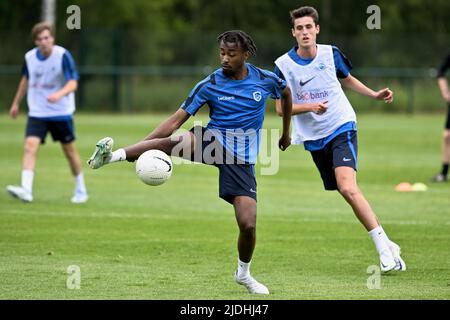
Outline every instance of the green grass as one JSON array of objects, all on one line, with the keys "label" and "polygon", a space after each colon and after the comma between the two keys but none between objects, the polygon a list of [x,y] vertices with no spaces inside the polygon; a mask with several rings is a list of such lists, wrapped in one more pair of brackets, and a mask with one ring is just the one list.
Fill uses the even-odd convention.
[{"label": "green grass", "polygon": [[[40,151],[35,180],[33,204],[23,204],[9,197],[3,190],[0,195],[0,299],[365,299],[450,299],[450,184],[430,185],[429,191],[421,193],[395,193],[394,186],[401,181],[426,182],[439,168],[441,130],[444,116],[365,115],[359,117],[359,183],[391,238],[402,246],[403,255],[408,267],[407,272],[382,275],[380,290],[368,290],[367,285],[367,267],[378,264],[378,258],[371,240],[348,206],[336,192],[324,192],[319,176],[308,153],[298,146],[280,154],[280,170],[276,176],[258,176],[258,211],[257,244],[252,265],[252,274],[271,289],[270,297],[249,296],[243,288],[234,283],[233,276],[237,258],[236,242],[237,228],[232,207],[219,198],[216,168],[202,165],[176,165],[170,182],[158,187],[146,186],[139,181],[134,172],[134,165],[127,163],[114,164],[96,171],[84,168],[91,201],[84,205],[71,205],[73,181],[59,145],[52,143],[50,138]],[[76,115],[76,125],[78,137],[77,144],[83,160],[89,158],[96,140],[107,135],[114,136],[117,147],[127,145],[142,137],[166,116],[149,114],[136,116],[116,115]],[[12,121],[3,116],[0,120],[0,186],[18,182],[20,177],[24,120]],[[66,289],[67,267],[75,264],[81,268],[81,290]],[[267,117],[266,127],[279,127],[281,118]],[[192,119],[185,127],[189,128],[193,121],[207,118],[201,116]]]}]

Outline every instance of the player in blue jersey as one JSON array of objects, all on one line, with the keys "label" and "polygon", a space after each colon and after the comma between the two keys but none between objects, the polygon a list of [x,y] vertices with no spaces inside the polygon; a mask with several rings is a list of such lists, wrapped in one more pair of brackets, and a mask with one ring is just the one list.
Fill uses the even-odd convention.
[{"label": "player in blue jersey", "polygon": [[7,191],[13,196],[25,202],[33,201],[32,188],[37,155],[40,145],[45,143],[46,136],[49,131],[54,141],[60,141],[64,153],[68,161],[75,180],[75,190],[71,202],[76,203],[83,203],[89,200],[83,176],[80,157],[74,143],[75,139],[73,120],[73,114],[75,110],[75,102],[74,93],[77,88],[78,75],[74,61],[70,53],[64,48],[54,44],[53,26],[45,22],[35,24],[32,30],[32,35],[37,47],[26,53],[22,77],[10,110],[10,116],[14,119],[18,117],[20,103],[25,94],[27,94],[27,102],[29,111],[25,137],[21,186],[7,185]]},{"label": "player in blue jersey", "polygon": [[[301,7],[290,12],[292,23],[292,34],[298,43],[295,47],[275,61],[276,66],[275,73],[285,79],[293,94],[293,123],[292,144],[304,144],[305,150],[309,150],[319,171],[326,190],[338,190],[353,209],[354,213],[367,230],[372,238],[380,257],[381,270],[385,272],[392,270],[405,270],[406,266],[400,255],[400,248],[388,238],[371,207],[359,188],[356,181],[357,159],[357,146],[356,115],[351,105],[343,91],[341,85],[362,95],[389,103],[393,101],[393,92],[387,88],[375,92],[350,74],[351,64],[338,48],[328,45],[317,45],[316,40],[320,30],[318,23],[319,15],[313,7]],[[282,111],[277,102],[277,112],[282,115]]]},{"label": "player in blue jersey", "polygon": [[442,167],[441,171],[437,175],[433,177],[432,182],[448,182],[448,174],[450,158],[450,92],[448,82],[445,76],[448,69],[450,69],[450,51],[443,61],[441,65],[438,70],[437,78],[439,88],[443,99],[448,105],[448,110],[444,128],[442,136],[443,137],[442,146]]},{"label": "player in blue jersey", "polygon": [[[259,145],[259,135],[264,119],[265,103],[268,97],[280,99],[283,112],[283,132],[279,142],[280,149],[285,150],[290,144],[289,128],[291,115],[292,101],[290,91],[284,81],[271,72],[260,69],[246,62],[256,51],[256,47],[250,36],[239,30],[225,32],[218,37],[221,67],[196,85],[178,110],[154,130],[143,140],[133,145],[112,152],[113,140],[109,137],[103,138],[96,144],[96,148],[88,163],[91,168],[96,169],[106,164],[125,160],[134,161],[144,152],[151,149],[159,149],[173,156],[178,156],[198,162],[214,165],[219,169],[219,196],[234,206],[235,213],[239,229],[238,246],[239,258],[235,278],[236,282],[246,287],[250,293],[268,294],[269,290],[250,275],[250,263],[255,246],[256,234],[256,182],[254,168]],[[206,127],[195,127],[189,132],[177,137],[171,135],[178,129],[205,104],[209,107],[210,120]]]}]

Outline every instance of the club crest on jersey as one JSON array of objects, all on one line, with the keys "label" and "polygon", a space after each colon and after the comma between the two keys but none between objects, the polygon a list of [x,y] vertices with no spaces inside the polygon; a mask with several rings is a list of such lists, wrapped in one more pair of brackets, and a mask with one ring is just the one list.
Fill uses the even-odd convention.
[{"label": "club crest on jersey", "polygon": [[260,91],[255,91],[254,93],[253,91],[253,96],[254,100],[258,102],[261,101],[262,97],[262,95]]},{"label": "club crest on jersey", "polygon": [[318,66],[319,70],[322,70],[326,69],[326,65],[324,63],[320,63]]}]

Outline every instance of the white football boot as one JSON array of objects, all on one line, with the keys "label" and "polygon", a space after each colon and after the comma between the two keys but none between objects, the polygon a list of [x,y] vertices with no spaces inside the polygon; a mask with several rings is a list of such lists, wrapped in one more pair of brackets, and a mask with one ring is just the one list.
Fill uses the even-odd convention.
[{"label": "white football boot", "polygon": [[396,268],[396,263],[393,255],[391,251],[389,250],[385,250],[380,253],[380,267],[382,272],[388,272]]},{"label": "white football boot", "polygon": [[401,257],[400,255],[401,251],[401,248],[395,243],[391,241],[390,240],[388,245],[394,258],[394,260],[396,264],[395,270],[400,271],[406,271],[406,265],[404,261]]},{"label": "white football boot", "polygon": [[235,277],[235,281],[239,284],[245,286],[249,292],[249,293],[254,294],[269,294],[269,292],[268,288],[264,285],[255,280],[250,274],[244,277],[239,277],[237,276],[237,272],[236,270]]},{"label": "white football boot", "polygon": [[86,203],[88,200],[88,195],[87,193],[75,192],[74,196],[71,198],[71,202],[75,204],[77,204]]},{"label": "white football boot", "polygon": [[96,148],[90,159],[87,162],[90,168],[95,169],[97,169],[101,167],[109,162],[112,156],[112,149],[114,142],[112,138],[110,137],[105,137],[97,142],[96,144]]},{"label": "white football boot", "polygon": [[21,200],[28,203],[33,201],[33,198],[31,193],[26,190],[21,186],[17,186],[9,185],[6,188],[7,192],[12,196]]}]

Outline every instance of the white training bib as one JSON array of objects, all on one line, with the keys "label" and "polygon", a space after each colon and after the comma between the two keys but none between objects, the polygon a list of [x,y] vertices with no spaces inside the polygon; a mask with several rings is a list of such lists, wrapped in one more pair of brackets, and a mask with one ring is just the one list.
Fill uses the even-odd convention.
[{"label": "white training bib", "polygon": [[62,65],[63,61],[63,56],[66,51],[63,47],[55,45],[53,47],[51,55],[42,61],[37,58],[37,48],[32,49],[25,54],[25,59],[28,70],[28,85],[27,100],[29,111],[29,116],[41,118],[50,117],[72,115],[75,110],[75,97],[73,92],[63,97],[55,103],[51,103],[46,100],[48,96],[64,87],[67,82],[65,78]]},{"label": "white training bib", "polygon": [[299,114],[292,117],[293,126],[292,139],[292,144],[300,144],[306,141],[322,139],[332,134],[338,128],[345,123],[351,121],[356,122],[356,115],[342,88],[337,76],[334,62],[332,45],[317,45],[317,56],[307,65],[303,66],[294,61],[287,53],[277,59],[275,63],[283,74],[292,93],[293,104],[315,103],[328,101],[328,109],[324,114],[320,115],[310,112]]}]

